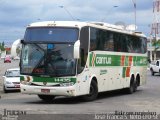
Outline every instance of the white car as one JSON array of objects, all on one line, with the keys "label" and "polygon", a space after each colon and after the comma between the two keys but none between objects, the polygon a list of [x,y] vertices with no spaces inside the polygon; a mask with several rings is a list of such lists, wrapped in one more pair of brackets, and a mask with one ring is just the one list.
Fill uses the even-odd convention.
[{"label": "white car", "polygon": [[6,94],[9,90],[20,90],[20,69],[19,68],[15,68],[13,69],[7,69],[4,76],[2,77],[4,78],[3,81],[4,79],[3,84],[3,89]]},{"label": "white car", "polygon": [[21,57],[17,56],[12,59],[14,60],[20,60],[20,58]]},{"label": "white car", "polygon": [[155,76],[154,75],[155,73],[159,73],[160,75],[160,60],[155,60],[157,61],[152,61],[151,65],[150,63],[150,67],[151,75]]}]

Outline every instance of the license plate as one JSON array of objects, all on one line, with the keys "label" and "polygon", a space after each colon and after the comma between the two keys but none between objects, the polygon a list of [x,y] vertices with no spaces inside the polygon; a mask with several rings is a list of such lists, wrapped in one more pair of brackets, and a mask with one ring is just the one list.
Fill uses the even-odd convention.
[{"label": "license plate", "polygon": [[16,88],[20,88],[20,85],[15,85]]},{"label": "license plate", "polygon": [[41,89],[41,92],[44,93],[50,93],[50,89]]}]

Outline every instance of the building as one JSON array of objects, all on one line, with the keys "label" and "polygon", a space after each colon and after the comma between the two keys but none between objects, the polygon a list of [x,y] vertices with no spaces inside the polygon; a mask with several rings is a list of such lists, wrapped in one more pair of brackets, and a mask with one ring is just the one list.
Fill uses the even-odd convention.
[{"label": "building", "polygon": [[[154,54],[155,48],[152,44],[152,38],[147,38],[147,45],[148,57],[151,61],[154,60]],[[156,54],[156,59],[160,59],[160,45],[159,47],[158,45],[159,49],[157,49]]]}]

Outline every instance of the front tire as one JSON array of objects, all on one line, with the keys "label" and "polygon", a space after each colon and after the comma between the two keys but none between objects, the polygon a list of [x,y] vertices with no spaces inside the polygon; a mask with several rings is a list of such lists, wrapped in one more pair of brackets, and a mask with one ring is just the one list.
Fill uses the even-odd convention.
[{"label": "front tire", "polygon": [[51,95],[38,95],[38,97],[42,100],[46,102],[52,102],[54,100],[55,96]]},{"label": "front tire", "polygon": [[83,99],[86,101],[92,101],[96,99],[98,95],[98,89],[97,82],[94,80],[92,80],[90,86],[90,91],[88,95],[83,96]]},{"label": "front tire", "polygon": [[3,88],[4,93],[8,93],[8,89],[7,91],[4,85]]},{"label": "front tire", "polygon": [[151,75],[154,76],[155,72],[154,73],[153,69],[149,70],[151,71]]}]

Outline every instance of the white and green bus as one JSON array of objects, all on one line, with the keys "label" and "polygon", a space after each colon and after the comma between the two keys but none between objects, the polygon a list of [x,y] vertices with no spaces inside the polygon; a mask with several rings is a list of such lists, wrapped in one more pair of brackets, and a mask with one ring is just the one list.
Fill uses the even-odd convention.
[{"label": "white and green bus", "polygon": [[138,86],[142,85],[146,83],[147,59],[146,38],[144,34],[125,30],[117,26],[104,23],[99,23],[64,21],[47,21],[45,22],[39,22],[30,24],[27,28],[23,40],[21,40],[22,46],[21,58],[20,65],[20,71],[23,76],[21,79],[21,92],[27,94],[35,94],[39,96],[39,98],[45,101],[49,101],[53,100],[57,96],[83,96],[84,100],[90,101],[96,99],[99,92],[109,91],[119,89],[126,89],[128,93],[132,93],[136,91]]}]

